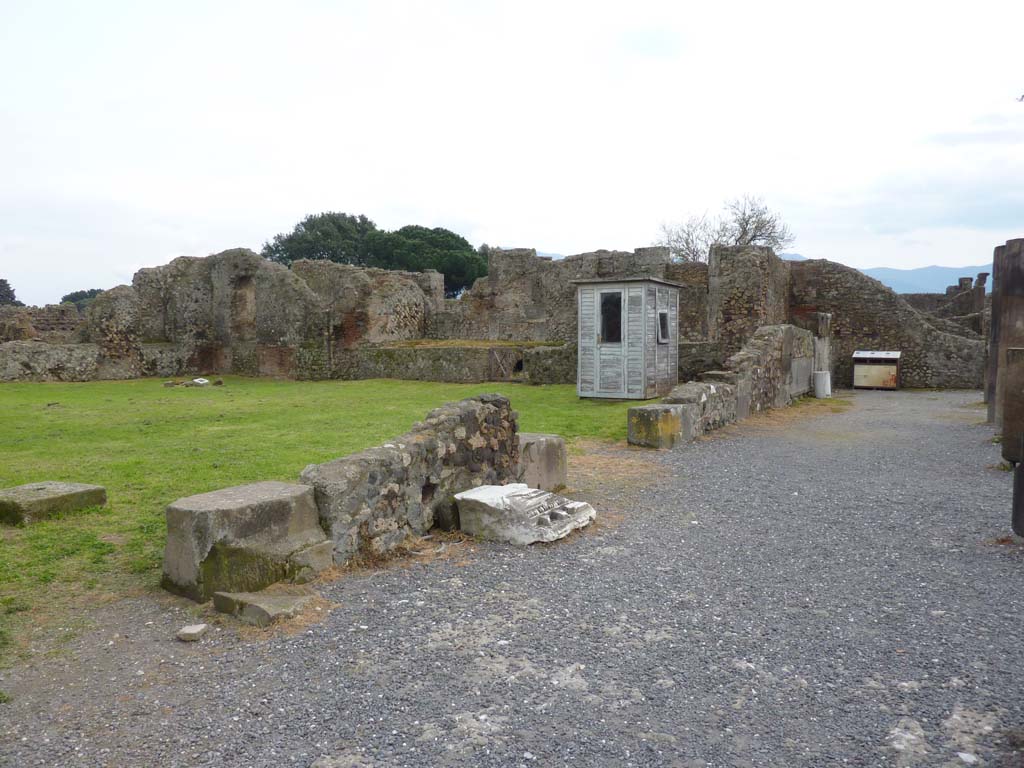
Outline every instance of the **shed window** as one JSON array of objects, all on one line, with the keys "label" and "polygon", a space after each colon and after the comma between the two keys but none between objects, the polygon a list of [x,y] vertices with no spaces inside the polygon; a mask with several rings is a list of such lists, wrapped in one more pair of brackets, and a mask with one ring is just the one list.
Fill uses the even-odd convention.
[{"label": "shed window", "polygon": [[622,295],[620,291],[601,293],[601,330],[600,339],[601,343],[621,343],[622,317]]},{"label": "shed window", "polygon": [[668,310],[660,310],[658,313],[658,331],[657,342],[660,344],[665,344],[669,343],[669,315]]}]

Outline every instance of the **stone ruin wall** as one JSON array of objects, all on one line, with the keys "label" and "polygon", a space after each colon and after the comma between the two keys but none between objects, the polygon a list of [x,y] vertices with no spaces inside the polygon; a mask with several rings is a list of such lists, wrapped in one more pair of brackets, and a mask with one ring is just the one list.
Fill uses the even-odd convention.
[{"label": "stone ruin wall", "polygon": [[789,322],[789,293],[790,263],[778,258],[769,248],[745,246],[712,248],[708,266],[708,334],[711,339],[719,341],[725,356],[735,354],[751,339],[758,328],[764,325],[775,325]]},{"label": "stone ruin wall", "polygon": [[163,266],[139,270],[130,286],[119,286],[97,296],[72,332],[50,344],[38,343],[47,339],[4,345],[0,351],[0,380],[32,379],[73,381],[178,375],[212,372],[323,378],[333,375],[335,358],[357,347],[422,338],[430,316],[443,305],[443,275],[434,271],[416,273],[360,268],[326,262],[299,261],[289,268],[268,261],[247,249],[235,249],[204,258],[181,257]]},{"label": "stone ruin wall", "polygon": [[[983,336],[987,336],[990,317],[990,298],[986,296],[986,285],[989,274],[982,272],[973,279],[968,277],[960,278],[957,285],[947,287],[945,293],[920,293],[900,294],[900,297],[917,310],[939,319],[948,321],[945,328],[933,322],[941,330],[948,330],[949,323]],[[959,328],[951,332],[960,332]]]},{"label": "stone ruin wall", "polygon": [[790,263],[790,307],[794,316],[824,313],[832,314],[834,386],[852,386],[852,354],[857,349],[902,350],[901,387],[976,388],[982,386],[986,345],[982,338],[954,324],[960,333],[948,332],[936,328],[931,317],[915,309],[897,294],[879,282],[852,268],[823,260],[811,260]]},{"label": "stone ruin wall", "polygon": [[427,333],[429,338],[534,341],[575,343],[577,339],[576,311],[576,286],[571,281],[645,276],[666,279],[666,273],[671,264],[667,248],[653,247],[632,251],[600,251],[569,256],[559,260],[538,256],[534,249],[495,249],[488,257],[488,275],[479,279],[459,299],[446,300],[444,310],[431,317]]},{"label": "stone ruin wall", "polygon": [[[528,249],[492,251],[489,273],[457,300],[443,299],[443,276],[352,267],[323,261],[298,261],[290,269],[267,261],[254,252],[239,248],[204,258],[181,257],[164,266],[139,270],[131,283],[100,294],[80,319],[74,307],[2,310],[0,324],[11,340],[0,346],[0,380],[81,380],[226,373],[317,379],[405,378],[449,381],[522,380],[537,383],[573,383],[576,369],[576,279],[648,276],[680,283],[680,380],[719,368],[753,338],[759,326],[801,322],[818,312],[832,312],[838,341],[833,360],[837,386],[850,385],[855,347],[903,349],[905,386],[978,386],[984,351],[983,339],[957,320],[919,312],[887,288],[856,271],[830,262],[786,262],[764,247],[715,248],[708,264],[673,264],[665,248],[591,252],[554,261]],[[977,303],[979,285],[950,297],[959,303],[964,293]],[[449,343],[460,340],[490,340],[495,345]]]}]

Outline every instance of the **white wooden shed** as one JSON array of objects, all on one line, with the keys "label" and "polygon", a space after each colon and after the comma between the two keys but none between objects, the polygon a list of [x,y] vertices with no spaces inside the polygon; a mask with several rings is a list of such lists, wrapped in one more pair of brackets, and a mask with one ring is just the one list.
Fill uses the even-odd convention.
[{"label": "white wooden shed", "polygon": [[577,287],[578,329],[578,362],[577,393],[581,397],[636,399],[648,399],[666,395],[678,382],[678,313],[679,285],[656,278],[640,277],[623,279],[574,281]]}]

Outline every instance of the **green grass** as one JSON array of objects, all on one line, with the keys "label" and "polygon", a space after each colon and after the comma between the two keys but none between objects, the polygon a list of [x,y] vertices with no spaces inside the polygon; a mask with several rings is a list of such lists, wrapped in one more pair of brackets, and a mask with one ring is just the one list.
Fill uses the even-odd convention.
[{"label": "green grass", "polygon": [[306,382],[228,377],[224,387],[164,388],[159,380],[77,383],[13,383],[0,386],[0,488],[48,479],[101,484],[108,489],[109,505],[18,528],[0,526],[0,658],[28,623],[40,626],[103,599],[157,586],[165,534],[164,507],[178,497],[268,478],[295,481],[303,467],[374,446],[403,433],[435,406],[480,393],[498,391],[510,397],[524,431],[551,432],[571,438],[625,439],[627,403],[577,399],[574,386],[532,386],[503,383],[469,385],[381,380],[350,382]]}]

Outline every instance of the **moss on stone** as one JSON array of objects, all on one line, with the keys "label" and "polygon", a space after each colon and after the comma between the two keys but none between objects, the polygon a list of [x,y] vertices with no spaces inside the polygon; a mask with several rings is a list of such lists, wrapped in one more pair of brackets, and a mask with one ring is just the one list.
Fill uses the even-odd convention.
[{"label": "moss on stone", "polygon": [[236,548],[217,543],[201,565],[201,576],[200,587],[203,600],[211,598],[214,592],[238,592],[257,591],[266,587],[273,583],[290,578],[294,569],[280,561],[275,560],[248,549]]}]

